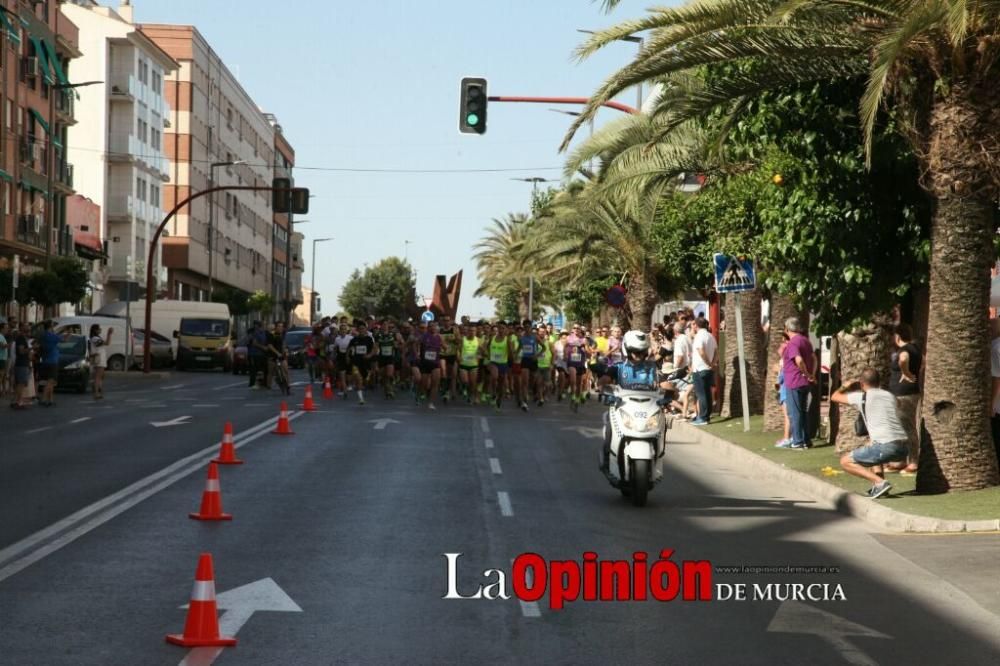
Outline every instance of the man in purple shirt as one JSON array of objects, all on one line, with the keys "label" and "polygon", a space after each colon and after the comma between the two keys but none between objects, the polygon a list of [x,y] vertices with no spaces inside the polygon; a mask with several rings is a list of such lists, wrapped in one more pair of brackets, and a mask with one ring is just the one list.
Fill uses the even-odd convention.
[{"label": "man in purple shirt", "polygon": [[808,402],[811,391],[811,385],[815,383],[815,353],[798,317],[791,317],[785,321],[785,331],[790,338],[782,355],[784,382],[787,392],[787,407],[791,428],[791,438],[780,447],[803,450],[811,446],[808,437]]}]

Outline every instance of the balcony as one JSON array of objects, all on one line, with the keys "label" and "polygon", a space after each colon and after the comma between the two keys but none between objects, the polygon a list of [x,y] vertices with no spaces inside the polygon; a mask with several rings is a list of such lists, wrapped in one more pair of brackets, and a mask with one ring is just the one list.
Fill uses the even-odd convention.
[{"label": "balcony", "polygon": [[123,78],[112,81],[110,95],[111,102],[123,102],[134,103],[138,98],[138,82],[133,75],[129,75],[127,79]]},{"label": "balcony", "polygon": [[68,125],[77,123],[74,116],[75,106],[75,95],[73,90],[59,89],[55,89],[55,107],[56,111],[61,117],[62,122]]},{"label": "balcony", "polygon": [[134,218],[139,221],[144,222],[158,221],[151,218],[154,208],[146,202],[141,200],[131,195],[120,195],[110,197],[108,201],[108,209],[107,213],[109,221],[118,222],[129,222]]},{"label": "balcony", "polygon": [[36,246],[41,248],[43,239],[42,232],[44,225],[43,215],[37,214],[33,215],[17,215],[17,240],[23,243]]},{"label": "balcony", "polygon": [[55,175],[57,183],[62,185],[71,190],[74,188],[74,165],[65,161],[61,161],[56,166],[56,170]]}]

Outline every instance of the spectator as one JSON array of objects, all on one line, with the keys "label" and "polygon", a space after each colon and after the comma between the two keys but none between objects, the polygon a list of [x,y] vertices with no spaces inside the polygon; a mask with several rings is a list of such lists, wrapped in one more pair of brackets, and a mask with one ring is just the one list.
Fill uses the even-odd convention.
[{"label": "spectator", "polygon": [[812,385],[816,382],[815,371],[816,363],[814,350],[797,316],[786,319],[784,330],[788,337],[788,341],[782,354],[782,367],[787,400],[786,405],[791,427],[791,443],[781,448],[805,449],[811,446],[808,435],[808,403]]},{"label": "spectator", "polygon": [[870,367],[862,373],[860,381],[841,387],[831,396],[831,400],[840,404],[848,404],[858,408],[866,425],[871,443],[843,455],[840,461],[842,467],[847,473],[869,480],[873,484],[867,495],[874,499],[886,494],[892,487],[884,478],[885,466],[891,463],[905,461],[908,453],[908,435],[899,416],[896,397],[888,391],[879,388],[880,380],[879,373]]},{"label": "spectator", "polygon": [[922,353],[912,340],[911,328],[907,324],[901,323],[894,327],[894,341],[896,348],[891,355],[890,370],[889,392],[896,396],[900,419],[907,433],[908,449],[906,464],[901,471],[901,475],[911,475],[917,472],[919,446],[919,430],[918,425],[921,394],[919,383],[919,375],[922,363]]},{"label": "spectator", "polygon": [[9,389],[8,384],[8,361],[9,355],[8,351],[10,344],[7,339],[8,331],[8,325],[6,321],[0,322],[0,398],[6,395]]},{"label": "spectator", "polygon": [[20,329],[14,339],[14,372],[15,394],[11,407],[15,409],[24,409],[28,406],[26,402],[31,373],[29,330],[28,322],[21,322]]},{"label": "spectator", "polygon": [[991,422],[992,437],[998,460],[1000,460],[1000,319],[996,318],[990,321],[992,335],[991,350],[992,399]]},{"label": "spectator", "polygon": [[109,327],[106,338],[101,336],[101,328],[99,324],[93,324],[90,329],[88,340],[88,354],[94,374],[94,400],[103,399],[103,382],[107,364],[107,348],[110,344],[114,329]]},{"label": "spectator", "polygon": [[691,366],[693,383],[698,403],[698,417],[691,421],[692,425],[700,426],[707,425],[710,420],[712,409],[712,402],[711,389],[714,384],[714,371],[717,361],[717,343],[708,329],[709,325],[707,320],[703,317],[698,317],[693,320],[694,337],[691,348]]},{"label": "spectator", "polygon": [[680,418],[684,420],[689,418],[689,403],[693,388],[690,373],[691,343],[687,330],[686,320],[682,317],[674,326],[675,335],[674,340],[673,363],[676,378],[673,383],[678,393],[678,400],[681,413]]},{"label": "spectator", "polygon": [[784,421],[783,437],[774,445],[779,448],[786,448],[790,447],[792,442],[790,421],[787,402],[788,394],[787,386],[785,385],[783,363],[782,358],[784,351],[787,346],[789,338],[788,334],[784,332],[782,334],[783,340],[779,348],[778,354],[779,358],[775,365],[777,373],[776,378],[776,385],[778,392],[779,403],[782,409]]},{"label": "spectator", "polygon": [[43,331],[38,339],[40,360],[39,371],[39,379],[45,382],[45,386],[40,402],[41,406],[54,406],[53,398],[58,376],[59,364],[59,344],[63,339],[53,331],[53,322],[49,320],[43,323]]},{"label": "spectator", "polygon": [[249,372],[249,389],[258,389],[258,383],[257,376],[259,372],[262,376],[262,385],[267,386],[267,333],[260,320],[253,321],[253,325],[247,334],[247,341]]}]

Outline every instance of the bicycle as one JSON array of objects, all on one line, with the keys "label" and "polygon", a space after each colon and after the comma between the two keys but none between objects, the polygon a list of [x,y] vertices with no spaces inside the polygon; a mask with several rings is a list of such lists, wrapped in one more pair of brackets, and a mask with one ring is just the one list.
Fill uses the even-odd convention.
[{"label": "bicycle", "polygon": [[275,366],[275,380],[282,393],[287,396],[290,396],[290,384],[285,363],[285,359],[281,358],[276,361]]}]

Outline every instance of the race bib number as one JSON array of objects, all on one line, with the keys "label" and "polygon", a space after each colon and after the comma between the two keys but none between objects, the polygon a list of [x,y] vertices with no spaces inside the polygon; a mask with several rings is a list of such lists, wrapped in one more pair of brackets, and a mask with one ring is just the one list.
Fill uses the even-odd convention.
[{"label": "race bib number", "polygon": [[522,357],[527,358],[532,357],[535,352],[534,345],[527,344],[522,346]]},{"label": "race bib number", "polygon": [[470,366],[475,364],[477,359],[477,354],[473,352],[463,353],[462,360],[463,364]]},{"label": "race bib number", "polygon": [[438,353],[435,351],[424,351],[424,359],[429,361],[433,361],[437,360]]},{"label": "race bib number", "polygon": [[506,363],[506,358],[504,352],[500,351],[493,351],[491,355],[491,361],[498,363]]},{"label": "race bib number", "polygon": [[367,347],[364,345],[359,345],[355,347],[355,355],[363,355],[367,354]]},{"label": "race bib number", "polygon": [[572,352],[570,355],[570,360],[573,362],[581,362],[582,360],[582,353],[578,352]]},{"label": "race bib number", "polygon": [[382,347],[381,350],[381,355],[385,357],[388,357],[393,355],[393,348],[391,347]]}]

